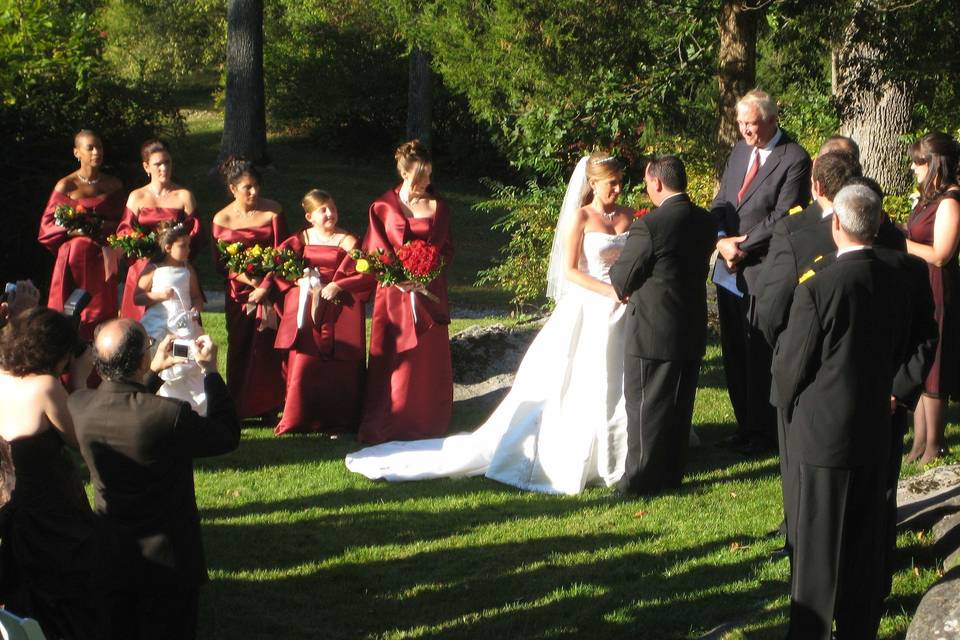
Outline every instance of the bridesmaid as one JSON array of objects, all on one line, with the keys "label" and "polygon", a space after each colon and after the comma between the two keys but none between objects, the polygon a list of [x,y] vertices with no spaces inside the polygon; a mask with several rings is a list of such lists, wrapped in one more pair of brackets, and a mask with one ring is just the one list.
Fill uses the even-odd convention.
[{"label": "bridesmaid", "polygon": [[947,402],[950,396],[956,397],[960,388],[960,364],[957,343],[960,324],[960,267],[958,263],[958,245],[960,241],[960,186],[956,183],[960,151],[957,142],[945,133],[931,132],[910,147],[911,167],[918,181],[920,198],[907,223],[907,252],[927,261],[934,302],[934,313],[940,332],[935,359],[926,379],[923,393],[914,412],[914,442],[906,461],[925,464],[946,454],[945,430]]},{"label": "bridesmaid", "polygon": [[[317,290],[304,299],[304,311],[300,307],[301,287],[277,281],[285,290],[283,314],[275,345],[279,349],[289,350],[287,358],[287,385],[283,416],[275,431],[276,435],[297,431],[317,431],[334,435],[356,431],[359,422],[365,367],[365,303],[375,285],[374,277],[356,272],[355,263],[348,253],[358,245],[357,237],[337,226],[338,210],[332,196],[321,190],[311,190],[303,199],[302,204],[309,226],[286,240],[282,246],[293,250],[320,273]],[[317,307],[311,319],[311,295],[316,297]],[[298,316],[306,314],[298,330]]]},{"label": "bridesmaid", "polygon": [[[118,228],[118,233],[133,230],[135,225],[147,232],[154,231],[162,220],[174,220],[185,225],[188,229],[191,240],[191,251],[194,256],[202,241],[200,220],[196,213],[196,202],[191,191],[172,182],[173,164],[169,151],[164,143],[154,138],[143,143],[140,151],[144,170],[150,180],[148,184],[131,192],[126,202],[126,210]],[[133,261],[128,268],[123,293],[120,316],[140,320],[146,308],[135,303],[134,297],[141,274],[148,264],[150,259],[144,258]]]},{"label": "bridesmaid", "polygon": [[[452,410],[452,371],[448,329],[450,320],[447,301],[447,275],[453,254],[450,232],[450,211],[445,201],[438,197],[430,185],[432,166],[429,152],[418,139],[401,144],[395,155],[402,183],[380,196],[370,207],[368,231],[363,244],[365,250],[370,251],[380,248],[391,251],[409,241],[420,239],[439,247],[446,262],[441,274],[426,288],[438,299],[437,303],[415,292],[423,286],[408,282],[377,290],[372,318],[369,369],[363,413],[358,436],[360,441],[370,443],[438,437],[447,433]],[[412,311],[413,295],[416,303],[416,322]]]},{"label": "bridesmaid", "polygon": [[[105,245],[105,237],[114,233],[123,214],[123,186],[120,180],[101,172],[104,156],[101,140],[94,131],[83,129],[75,135],[73,153],[80,167],[57,182],[42,216],[38,236],[39,242],[56,255],[48,302],[50,308],[62,311],[65,302],[74,289],[83,288],[91,294],[91,301],[81,315],[80,335],[83,340],[92,340],[94,328],[104,320],[116,317],[118,310],[117,285],[117,261],[115,252]],[[54,222],[54,211],[59,205],[82,206],[99,214],[103,220],[103,227],[94,237],[75,230],[68,232]]]},{"label": "bridesmaid", "polygon": [[[227,356],[227,385],[241,418],[261,417],[272,426],[285,395],[282,371],[282,354],[273,347],[276,336],[276,306],[273,299],[273,277],[260,278],[227,271],[215,249],[216,264],[227,279],[225,306],[229,348]],[[281,207],[277,202],[259,196],[261,176],[252,163],[241,159],[230,158],[220,168],[234,200],[214,215],[212,229],[214,239],[229,243],[240,242],[247,247],[256,245],[277,247],[288,237]]]}]

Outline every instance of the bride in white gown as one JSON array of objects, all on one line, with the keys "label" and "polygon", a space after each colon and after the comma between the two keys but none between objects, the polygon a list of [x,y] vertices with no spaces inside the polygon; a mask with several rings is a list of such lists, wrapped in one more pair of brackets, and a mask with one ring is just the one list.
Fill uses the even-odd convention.
[{"label": "bride in white gown", "polygon": [[511,390],[484,424],[471,433],[411,442],[387,442],[346,456],[347,468],[371,478],[398,481],[481,475],[525,490],[574,495],[590,484],[613,485],[623,473],[626,448],[626,417],[623,388],[625,306],[618,300],[607,275],[624,246],[634,211],[618,205],[623,169],[617,160],[604,152],[581,158],[569,183],[557,226],[548,275],[548,295],[556,301],[555,309],[523,358]]}]

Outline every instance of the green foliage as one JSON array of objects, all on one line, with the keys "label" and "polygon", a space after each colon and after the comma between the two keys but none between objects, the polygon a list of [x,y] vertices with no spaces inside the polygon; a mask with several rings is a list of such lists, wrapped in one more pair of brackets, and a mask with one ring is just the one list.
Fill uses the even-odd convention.
[{"label": "green foliage", "polygon": [[169,2],[165,0],[107,0],[98,15],[98,20],[106,41],[104,57],[114,74],[128,82],[159,88],[171,88],[197,70],[222,67],[225,48],[225,33],[226,3],[221,0],[193,0],[189,2]]}]

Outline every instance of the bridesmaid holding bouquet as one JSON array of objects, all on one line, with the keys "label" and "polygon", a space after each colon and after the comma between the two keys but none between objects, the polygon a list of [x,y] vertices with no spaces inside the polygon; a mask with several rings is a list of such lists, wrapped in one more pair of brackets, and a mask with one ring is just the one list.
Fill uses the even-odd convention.
[{"label": "bridesmaid holding bouquet", "polygon": [[[84,129],[74,136],[73,153],[79,164],[78,169],[59,180],[53,190],[40,222],[38,241],[56,256],[47,305],[62,312],[66,300],[75,289],[82,288],[90,293],[91,301],[81,314],[80,337],[85,340],[92,340],[94,328],[100,323],[117,315],[118,309],[117,286],[117,261],[115,252],[106,246],[105,238],[114,232],[123,214],[123,186],[120,180],[101,172],[104,156],[101,140],[95,132]],[[73,219],[77,224],[66,223],[65,219]],[[82,217],[90,222],[83,224]]]},{"label": "bridesmaid holding bouquet", "polygon": [[[227,387],[236,404],[239,418],[262,417],[267,424],[273,422],[286,394],[282,372],[282,356],[274,347],[278,322],[277,308],[274,299],[274,275],[259,276],[229,271],[221,254],[215,250],[217,266],[226,279],[225,315],[228,336]],[[234,200],[214,215],[212,227],[213,240],[229,244],[238,243],[245,248],[262,247],[277,247],[288,237],[281,207],[276,201],[260,197],[261,175],[252,163],[242,159],[229,158],[220,169]]]},{"label": "bridesmaid holding bouquet", "polygon": [[447,432],[452,411],[453,387],[448,327],[450,318],[447,301],[447,273],[454,253],[450,232],[450,211],[445,201],[438,197],[431,186],[432,163],[429,152],[418,139],[401,144],[394,155],[402,183],[380,196],[370,207],[368,231],[362,249],[368,253],[381,250],[394,258],[398,249],[408,242],[422,240],[439,249],[444,265],[439,275],[427,285],[416,282],[401,282],[377,290],[372,317],[369,369],[363,413],[358,436],[360,441],[369,443],[439,437]]},{"label": "bridesmaid holding bouquet", "polygon": [[[191,251],[194,256],[202,241],[200,220],[196,214],[196,202],[192,192],[172,182],[173,162],[165,143],[152,138],[142,144],[141,153],[143,168],[150,180],[148,184],[131,192],[128,198],[124,215],[117,229],[117,235],[123,235],[138,230],[148,233],[154,232],[161,221],[169,220],[182,224],[187,228],[191,241]],[[145,312],[145,306],[136,304],[134,297],[140,277],[150,261],[145,257],[132,260],[128,267],[120,313],[122,317],[140,320]]]},{"label": "bridesmaid holding bouquet", "polygon": [[296,283],[276,282],[284,292],[283,314],[275,346],[288,351],[286,376],[287,386],[283,416],[275,431],[276,435],[292,432],[323,432],[333,435],[356,432],[359,421],[366,360],[365,304],[375,285],[372,276],[356,272],[356,263],[349,253],[359,245],[356,237],[338,226],[338,212],[335,201],[327,192],[312,189],[303,199],[302,204],[309,226],[287,239],[280,248],[289,248],[304,259],[309,271]]}]

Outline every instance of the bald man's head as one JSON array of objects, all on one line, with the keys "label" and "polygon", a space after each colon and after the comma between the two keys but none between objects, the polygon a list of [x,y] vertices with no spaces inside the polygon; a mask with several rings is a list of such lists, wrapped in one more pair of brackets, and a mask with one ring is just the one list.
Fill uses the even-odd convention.
[{"label": "bald man's head", "polygon": [[860,150],[858,145],[852,138],[835,134],[826,140],[819,149],[818,157],[833,152],[844,152],[849,154],[858,161],[860,157]]},{"label": "bald man's head", "polygon": [[135,379],[140,371],[148,345],[148,339],[145,330],[138,322],[128,319],[118,319],[105,322],[98,327],[94,339],[94,356],[97,369],[103,379],[116,381]]}]

